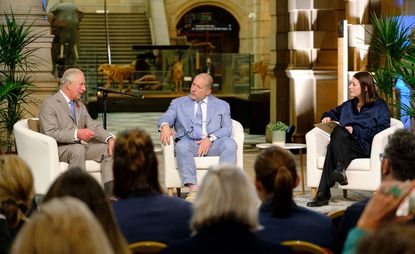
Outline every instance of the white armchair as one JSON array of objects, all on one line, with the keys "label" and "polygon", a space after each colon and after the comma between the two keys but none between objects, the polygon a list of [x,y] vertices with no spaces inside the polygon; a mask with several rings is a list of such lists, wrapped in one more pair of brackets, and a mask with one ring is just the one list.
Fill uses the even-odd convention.
[{"label": "white armchair", "polygon": [[[178,193],[180,193],[180,188],[183,187],[181,181],[177,167],[174,150],[173,136],[170,140],[170,145],[162,145],[163,153],[165,176],[165,184],[167,189],[168,195],[173,196],[173,189],[176,188]],[[242,125],[238,122],[232,119],[232,132],[231,137],[234,138],[237,144],[237,166],[243,169],[243,153],[244,135],[244,131]],[[219,156],[206,156],[204,157],[195,157],[196,166],[197,170],[197,180],[200,184],[209,167],[219,164]]]},{"label": "white armchair", "polygon": [[[398,129],[403,128],[402,122],[392,117],[390,127],[382,131],[376,135],[373,140],[370,158],[362,158],[354,159],[347,168],[346,173],[348,180],[348,185],[343,186],[337,185],[344,190],[344,196],[348,195],[345,190],[350,189],[367,190],[374,191],[379,187],[381,180],[381,164],[379,154],[383,152],[388,140],[389,135],[393,134]],[[326,148],[330,140],[330,136],[323,131],[317,128],[314,128],[306,134],[307,156],[307,186],[311,188],[311,196],[314,197],[317,191],[319,185],[323,167],[326,153]]]},{"label": "white armchair", "polygon": [[[64,162],[59,162],[58,149],[57,143],[54,138],[32,130],[28,126],[28,119],[24,119],[17,122],[14,126],[14,133],[18,155],[30,166],[34,177],[35,187],[36,194],[45,194],[50,186],[57,177],[68,168],[68,164]],[[101,176],[100,163],[91,160],[87,160],[86,163],[87,172],[91,174],[97,181],[101,183]],[[34,120],[38,120],[37,118],[33,118]]]}]

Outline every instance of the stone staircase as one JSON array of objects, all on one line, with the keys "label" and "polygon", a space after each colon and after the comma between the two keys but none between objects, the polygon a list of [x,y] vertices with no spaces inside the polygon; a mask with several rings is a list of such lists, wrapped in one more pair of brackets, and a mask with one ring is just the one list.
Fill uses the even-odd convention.
[{"label": "stone staircase", "polygon": [[[109,38],[111,53],[112,64],[129,64],[134,60],[137,54],[132,48],[133,45],[152,45],[150,28],[147,16],[145,11],[138,13],[108,13]],[[89,13],[85,13],[80,24],[80,49],[78,62],[77,66],[84,71],[87,81],[89,90],[88,94],[92,95],[95,91],[91,89],[100,85],[104,82],[103,77],[98,77],[97,73],[97,69],[100,64],[108,63],[105,28],[105,18],[104,14]]]}]

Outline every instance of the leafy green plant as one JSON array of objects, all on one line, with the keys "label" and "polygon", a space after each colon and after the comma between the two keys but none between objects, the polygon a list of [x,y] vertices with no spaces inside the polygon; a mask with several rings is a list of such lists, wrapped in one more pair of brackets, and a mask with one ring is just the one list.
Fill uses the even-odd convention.
[{"label": "leafy green plant", "polygon": [[[372,29],[365,30],[370,34],[371,38],[369,43],[371,55],[371,70],[374,74],[374,78],[381,96],[391,105],[393,109],[397,109],[398,103],[394,97],[394,87],[400,77],[411,89],[412,94],[415,86],[414,80],[415,46],[415,33],[412,26],[405,26],[402,21],[402,17],[379,17],[372,13],[371,18]],[[393,116],[397,117],[399,110],[395,110]],[[406,111],[407,107],[402,106],[402,110]],[[412,100],[415,96],[411,96]]]},{"label": "leafy green plant", "polygon": [[280,121],[275,122],[277,123],[272,123],[270,127],[271,130],[274,131],[286,131],[288,130],[288,126],[284,123]]},{"label": "leafy green plant", "polygon": [[34,70],[41,59],[35,55],[38,48],[29,46],[42,36],[42,33],[34,33],[32,30],[34,22],[28,22],[28,16],[21,22],[18,23],[11,9],[9,13],[5,12],[5,19],[4,23],[0,24],[0,90],[1,107],[0,114],[0,127],[2,133],[6,132],[6,141],[1,143],[7,143],[7,151],[11,150],[13,142],[13,125],[26,114],[29,113],[27,105],[32,102],[29,97],[33,90],[34,86],[27,72]]}]

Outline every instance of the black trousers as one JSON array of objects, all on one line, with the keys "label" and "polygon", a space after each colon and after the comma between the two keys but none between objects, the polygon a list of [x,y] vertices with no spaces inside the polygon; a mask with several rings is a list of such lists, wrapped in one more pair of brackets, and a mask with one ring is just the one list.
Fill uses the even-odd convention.
[{"label": "black trousers", "polygon": [[357,140],[342,126],[336,126],[332,133],[330,137],[331,139],[327,147],[327,152],[324,163],[323,170],[318,190],[318,192],[330,197],[330,188],[334,186],[335,182],[331,177],[331,173],[336,169],[339,162],[341,166],[346,169],[354,158],[366,158],[368,157],[364,152]]}]

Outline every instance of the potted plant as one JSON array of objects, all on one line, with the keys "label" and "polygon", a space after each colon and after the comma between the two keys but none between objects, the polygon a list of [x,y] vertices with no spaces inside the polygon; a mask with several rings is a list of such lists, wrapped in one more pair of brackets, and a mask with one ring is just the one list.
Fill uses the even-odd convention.
[{"label": "potted plant", "polygon": [[280,121],[278,121],[275,123],[270,124],[270,129],[272,132],[272,144],[275,145],[284,146],[285,144],[286,133],[288,129],[288,126],[284,123]]},{"label": "potted plant", "polygon": [[0,98],[1,107],[0,114],[0,129],[2,133],[6,133],[6,140],[1,142],[3,146],[5,143],[7,147],[6,150],[10,152],[12,149],[14,141],[13,136],[13,127],[15,123],[23,117],[26,113],[30,113],[27,108],[28,104],[32,102],[28,97],[33,91],[34,86],[31,82],[31,78],[26,73],[35,69],[40,59],[35,57],[35,53],[38,48],[28,47],[44,34],[40,33],[34,33],[32,30],[33,22],[29,23],[27,18],[21,22],[17,22],[12,10],[10,14],[5,13],[5,17],[4,21],[0,26],[0,90],[2,94]]}]

